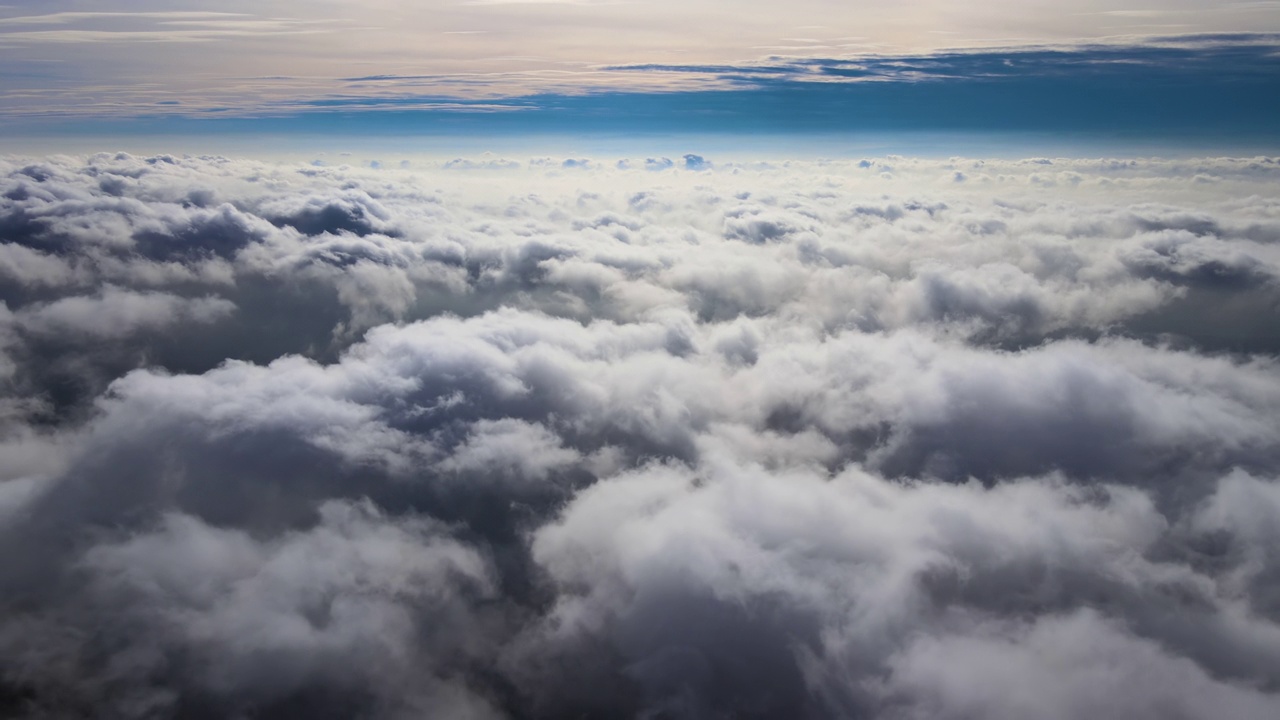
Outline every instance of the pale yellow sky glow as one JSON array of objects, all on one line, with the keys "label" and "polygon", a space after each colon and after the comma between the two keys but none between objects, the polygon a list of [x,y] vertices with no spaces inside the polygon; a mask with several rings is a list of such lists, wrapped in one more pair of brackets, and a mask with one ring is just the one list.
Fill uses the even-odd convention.
[{"label": "pale yellow sky glow", "polygon": [[[0,5],[0,61],[8,70],[0,83],[0,102],[16,115],[98,108],[105,113],[161,103],[171,108],[252,110],[288,100],[332,96],[436,95],[475,99],[543,92],[571,92],[602,87],[651,88],[712,81],[694,76],[603,71],[603,67],[630,64],[750,63],[774,55],[833,58],[871,54],[919,53],[943,49],[1095,41],[1114,42],[1185,33],[1280,32],[1280,2],[1221,3],[1208,0],[1133,1],[1122,6],[1106,1],[997,0],[983,3],[931,0],[890,5],[879,1],[775,0],[472,0],[407,3],[389,0],[281,0],[277,2],[22,2]],[[343,78],[404,75],[356,84]]]}]

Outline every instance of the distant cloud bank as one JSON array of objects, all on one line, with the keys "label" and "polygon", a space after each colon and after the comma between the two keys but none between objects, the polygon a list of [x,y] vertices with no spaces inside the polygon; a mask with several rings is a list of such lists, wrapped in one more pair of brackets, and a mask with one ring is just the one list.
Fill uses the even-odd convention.
[{"label": "distant cloud bank", "polygon": [[667,158],[463,158],[430,166],[285,166],[231,158],[111,155],[0,160],[0,715],[16,717],[264,717],[1257,718],[1280,717],[1280,169],[1280,159],[1019,160],[870,158],[861,161],[747,162],[693,153]]}]

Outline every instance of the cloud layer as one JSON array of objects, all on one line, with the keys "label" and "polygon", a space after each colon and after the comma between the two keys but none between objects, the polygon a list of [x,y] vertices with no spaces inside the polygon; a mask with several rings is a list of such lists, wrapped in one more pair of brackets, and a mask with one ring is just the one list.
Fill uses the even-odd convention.
[{"label": "cloud layer", "polygon": [[679,158],[509,160],[486,155],[409,169],[274,165],[229,158],[105,155],[0,161],[0,709],[15,717],[479,717],[1274,718],[1280,710],[1280,480],[1280,201],[1280,162],[1270,158],[1181,160],[913,160],[734,163],[692,154]]},{"label": "cloud layer", "polygon": [[[1243,117],[1265,132],[1276,112],[1275,33],[1280,32],[1280,10],[1272,1],[1221,3],[1213,0],[1148,0],[1140,10],[1118,10],[1105,0],[1077,0],[1068,9],[1013,0],[991,0],[958,8],[948,0],[919,0],[908,7],[853,0],[835,6],[823,0],[740,0],[731,7],[714,0],[653,0],[640,4],[594,0],[461,0],[422,7],[392,0],[274,0],[269,8],[248,0],[222,0],[211,13],[209,3],[192,0],[148,1],[11,0],[0,8],[0,61],[11,71],[0,78],[0,119],[8,134],[47,135],[50,116],[70,119],[72,132],[101,136],[103,118],[137,120],[161,116],[262,118],[294,113],[321,114],[338,106],[348,125],[350,111],[410,109],[446,127],[459,108],[479,112],[514,106],[504,101],[534,95],[533,104],[575,132],[584,113],[554,113],[586,92],[626,93],[634,103],[667,103],[675,92],[749,86],[766,79],[841,81],[870,77],[915,80],[925,76],[984,80],[1011,75],[1029,78],[1070,75],[1073,79],[1030,98],[1026,84],[995,95],[1004,101],[986,116],[990,122],[1071,93],[1049,113],[1032,113],[1042,120],[1095,107],[1123,115],[1154,97],[1162,102],[1144,118],[1158,123],[1171,115],[1196,114],[1192,128],[1221,116]],[[806,100],[845,117],[869,98],[841,102],[806,82]],[[944,122],[956,103],[950,98],[938,109],[909,91],[899,100]],[[748,116],[774,100],[766,93],[720,100]],[[1122,69],[1117,96],[1114,83],[1078,87],[1102,68]],[[695,97],[682,105],[688,130],[703,111]],[[1226,45],[1192,53],[1170,52],[1172,44]],[[993,98],[980,91],[968,96],[969,112]],[[617,72],[618,65],[674,72]],[[1206,95],[1216,100],[1211,114],[1200,108]],[[1235,44],[1245,33],[1244,43],[1267,45],[1252,51]],[[966,51],[1000,49],[966,58]],[[180,133],[203,134],[177,123]]]}]

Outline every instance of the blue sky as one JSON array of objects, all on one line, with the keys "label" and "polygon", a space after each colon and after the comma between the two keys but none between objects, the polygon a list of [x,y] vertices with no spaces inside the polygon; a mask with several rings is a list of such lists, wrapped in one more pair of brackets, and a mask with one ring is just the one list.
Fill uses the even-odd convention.
[{"label": "blue sky", "polygon": [[30,136],[251,135],[259,134],[503,136],[521,135],[698,134],[809,136],[856,133],[1064,133],[1100,139],[1162,139],[1169,144],[1273,146],[1280,137],[1280,2],[1145,2],[1123,7],[1095,2],[912,3],[892,10],[865,3],[664,2],[486,0],[423,3],[408,9],[403,3],[285,0],[271,3],[19,2],[0,5],[0,124],[14,142]]}]

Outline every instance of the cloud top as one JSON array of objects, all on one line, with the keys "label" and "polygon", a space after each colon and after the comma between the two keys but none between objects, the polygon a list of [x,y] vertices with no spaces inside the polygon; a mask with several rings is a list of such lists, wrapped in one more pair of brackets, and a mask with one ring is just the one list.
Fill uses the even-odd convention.
[{"label": "cloud top", "polygon": [[855,161],[747,162],[692,151],[669,158],[465,158],[404,168],[276,165],[234,158],[112,155],[4,159],[0,173],[0,705],[11,717],[571,717],[1275,717],[1280,707],[1280,568],[1273,552],[1280,515],[1280,253],[1279,162],[1269,157],[1129,160],[869,158]]}]

